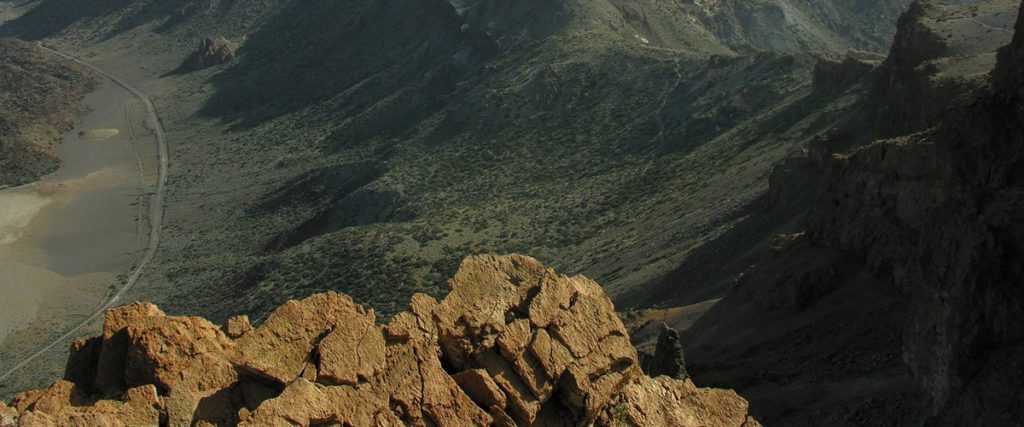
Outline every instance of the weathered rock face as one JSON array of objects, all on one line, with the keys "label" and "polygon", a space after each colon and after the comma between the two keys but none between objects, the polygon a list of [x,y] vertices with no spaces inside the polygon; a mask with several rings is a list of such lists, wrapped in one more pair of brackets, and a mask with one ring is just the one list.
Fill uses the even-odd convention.
[{"label": "weathered rock face", "polygon": [[161,400],[154,386],[150,385],[126,390],[120,400],[107,400],[97,401],[90,405],[83,405],[90,401],[76,384],[63,380],[53,384],[48,390],[27,392],[15,396],[10,407],[0,406],[0,426],[12,426],[102,425],[115,426],[159,425],[161,410]]},{"label": "weathered rock face", "polygon": [[[1024,75],[1024,18],[1021,14],[1012,43],[1000,51],[998,63],[981,88],[971,93],[967,104],[946,104],[938,120],[928,121],[926,131],[879,141],[822,162],[825,172],[818,195],[806,217],[806,232],[782,240],[774,254],[740,278],[733,293],[708,314],[708,321],[693,328],[687,338],[708,337],[717,320],[748,317],[743,327],[728,329],[730,335],[716,335],[720,340],[732,336],[753,337],[741,343],[720,343],[721,350],[708,345],[690,353],[697,369],[716,362],[719,378],[728,378],[727,366],[739,360],[749,363],[783,346],[778,359],[801,360],[804,367],[810,368],[814,359],[793,354],[829,339],[824,333],[810,340],[794,325],[809,321],[840,326],[827,333],[834,336],[861,327],[861,336],[844,338],[841,344],[851,362],[843,376],[864,365],[872,375],[883,370],[867,363],[888,357],[868,341],[884,338],[886,329],[899,336],[891,344],[900,346],[897,360],[879,365],[894,372],[909,371],[910,387],[902,387],[888,399],[922,408],[893,408],[888,415],[906,417],[896,424],[963,425],[1018,425],[1024,417],[1020,396],[1024,390],[1024,324],[1024,262],[1024,173],[1024,92],[1020,91]],[[931,12],[922,4],[916,4],[901,27],[912,29]],[[899,37],[893,51],[923,47],[900,47],[900,43],[913,43],[913,33]],[[907,106],[932,107],[928,98],[907,99]],[[752,358],[748,342],[765,341],[755,347],[760,354]],[[844,302],[854,302],[858,310],[844,311]],[[843,359],[835,358],[828,366],[841,366]],[[892,297],[882,308],[871,305]],[[796,378],[787,374],[780,383]],[[718,383],[739,385],[727,379]]]},{"label": "weathered rock face", "polygon": [[[1024,7],[1017,13],[1021,15],[1015,25],[1015,32],[1010,44],[1001,48],[998,52],[998,66],[993,73],[993,80],[996,87],[1008,91],[1004,93],[1007,102],[1019,102],[1024,99],[1024,85],[1020,84],[1024,81],[1024,74],[1019,71],[1024,68]],[[1016,91],[1008,90],[1016,87]]]},{"label": "weathered rock face", "polygon": [[1024,163],[1022,109],[1024,103],[1019,84],[1024,73],[1019,61],[1023,48],[1019,31],[1012,44],[1002,50],[988,87],[978,93],[976,101],[950,109],[934,129],[921,133],[876,143],[835,160],[829,170],[823,192],[808,217],[809,238],[820,245],[834,248],[867,266],[875,276],[892,283],[908,297],[909,311],[904,331],[903,358],[929,399],[931,414],[952,423],[975,422],[1000,424],[1024,416],[1020,402],[1009,402],[1002,396],[1019,395],[1024,368],[1014,359],[1019,357],[1024,331],[1017,320],[1024,316],[1020,257],[1024,246],[1024,227],[1019,220],[1024,213],[1024,180],[1019,172]]},{"label": "weathered rock face", "polygon": [[191,70],[195,71],[226,63],[234,60],[238,44],[230,41],[222,36],[214,38],[208,38],[203,41],[197,50],[188,57],[185,62],[185,67]]},{"label": "weathered rock face", "polygon": [[747,402],[731,391],[696,388],[690,380],[645,377],[638,367],[637,355],[610,301],[597,284],[585,278],[561,276],[530,258],[482,256],[467,259],[451,282],[451,294],[440,302],[424,295],[415,295],[409,311],[400,314],[384,326],[377,326],[372,310],[365,310],[346,296],[328,293],[285,304],[254,330],[243,316],[229,320],[222,330],[201,318],[169,317],[151,304],[136,304],[108,311],[102,336],[74,344],[65,379],[47,389],[21,393],[8,405],[0,403],[0,425],[194,425],[198,424],[277,425],[519,425],[758,425],[747,413]]},{"label": "weathered rock face", "polygon": [[955,103],[963,102],[986,83],[985,75],[994,67],[995,49],[1010,41],[1008,28],[1017,5],[1014,0],[986,0],[980,12],[974,2],[957,5],[931,0],[915,0],[898,21],[898,30],[889,54],[880,69],[870,102],[875,111],[873,131],[877,137],[888,138],[925,130],[941,120],[946,108]]}]

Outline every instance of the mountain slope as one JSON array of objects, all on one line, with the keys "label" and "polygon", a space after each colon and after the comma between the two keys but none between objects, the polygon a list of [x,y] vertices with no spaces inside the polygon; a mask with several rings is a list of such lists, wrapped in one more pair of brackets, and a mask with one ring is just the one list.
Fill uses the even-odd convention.
[{"label": "mountain slope", "polygon": [[892,20],[902,12],[909,2],[900,0],[836,1],[779,0],[759,1],[722,0],[701,2],[686,2],[695,6],[697,19],[710,31],[732,48],[740,50],[767,50],[791,52],[811,52],[815,51],[844,52],[849,49],[876,51],[884,50],[890,43],[893,32]]},{"label": "mountain slope", "polygon": [[[648,304],[652,295],[678,283],[664,278],[681,264],[708,256],[705,244],[724,236],[743,237],[757,222],[752,219],[776,164],[854,113],[857,89],[816,90],[811,79],[821,56],[845,53],[849,45],[878,51],[884,43],[863,38],[876,26],[892,29],[899,3],[868,2],[864,9],[790,1],[756,2],[768,10],[782,9],[801,25],[774,32],[771,18],[732,16],[749,6],[739,1],[708,9],[706,3],[663,1],[485,1],[468,4],[423,0],[411,7],[395,1],[309,2],[290,1],[92,2],[43,1],[4,29],[26,37],[39,37],[126,76],[154,97],[173,146],[166,222],[159,260],[129,298],[155,301],[172,313],[197,313],[219,322],[243,312],[258,322],[284,301],[330,290],[345,292],[385,317],[398,313],[413,292],[424,292],[440,298],[460,259],[475,253],[528,253],[562,270],[594,277],[622,304]],[[240,44],[235,62],[194,72],[179,69],[199,40],[219,35]],[[722,297],[729,280],[706,286],[687,280],[701,300]],[[688,293],[690,289],[670,289],[672,298]],[[785,218],[765,229],[787,228]],[[853,23],[849,33],[836,23]]]},{"label": "mountain slope", "polygon": [[81,99],[97,84],[97,80],[81,68],[53,58],[27,43],[14,39],[0,39],[0,187],[18,185],[33,181],[57,168],[59,161],[53,153],[54,145],[60,141],[63,133],[72,127],[86,111]]},{"label": "mountain slope", "polygon": [[[770,165],[813,131],[775,136],[776,129],[795,119],[789,106],[805,95],[814,59],[768,53],[739,58],[685,26],[651,23],[654,32],[637,33],[616,23],[633,15],[610,6],[583,4],[546,37],[511,43],[505,37],[523,32],[516,22],[495,24],[494,31],[475,29],[492,12],[460,13],[443,2],[424,2],[427,15],[386,3],[282,5],[268,22],[245,36],[236,64],[196,73],[166,77],[184,89],[166,95],[169,105],[195,104],[194,93],[210,90],[208,100],[196,112],[199,118],[233,130],[230,134],[183,136],[176,202],[169,217],[181,235],[168,237],[162,273],[167,278],[150,293],[169,308],[207,307],[214,318],[242,311],[259,316],[288,297],[339,288],[389,314],[414,289],[440,293],[440,281],[468,253],[527,251],[570,269],[595,274],[623,291],[641,284],[674,262],[679,247],[718,230],[763,189]],[[162,286],[183,276],[224,285],[195,291]],[[659,236],[648,224],[693,223],[700,226],[675,236]],[[243,189],[212,200],[192,201],[197,191],[218,193],[230,188]],[[587,27],[585,18],[612,10],[620,17]],[[310,279],[327,271],[336,281],[325,288],[310,285]],[[737,174],[715,165],[731,165],[738,157],[754,165]],[[328,26],[338,14],[352,18],[346,25]],[[385,37],[380,23],[399,24]],[[173,30],[187,32],[193,21],[185,21]],[[246,294],[242,305],[225,295]],[[679,39],[692,41],[693,49],[672,51],[685,45]],[[197,120],[184,108],[180,120]],[[197,212],[223,212],[208,219]],[[649,212],[627,219],[629,211]],[[659,39],[672,48],[653,46]],[[748,85],[738,96],[729,92]],[[707,55],[721,57],[709,65]]]}]

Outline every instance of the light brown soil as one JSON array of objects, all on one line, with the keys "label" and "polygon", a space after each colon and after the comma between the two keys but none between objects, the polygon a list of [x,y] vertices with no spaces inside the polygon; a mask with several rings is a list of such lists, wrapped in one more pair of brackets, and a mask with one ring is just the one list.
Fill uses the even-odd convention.
[{"label": "light brown soil", "polygon": [[121,132],[117,129],[91,129],[79,132],[79,137],[84,140],[90,141],[101,140],[106,140],[117,136]]}]

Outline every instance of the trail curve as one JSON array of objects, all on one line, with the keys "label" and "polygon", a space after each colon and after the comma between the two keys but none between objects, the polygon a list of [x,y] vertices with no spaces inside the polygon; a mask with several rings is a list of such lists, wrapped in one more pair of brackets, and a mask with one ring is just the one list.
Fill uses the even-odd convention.
[{"label": "trail curve", "polygon": [[158,174],[157,185],[149,204],[149,220],[150,228],[149,239],[145,253],[136,265],[121,288],[115,293],[91,315],[39,350],[26,358],[0,376],[0,383],[36,359],[76,334],[83,328],[98,319],[108,309],[115,305],[138,281],[143,271],[155,259],[161,236],[164,208],[165,188],[168,174],[169,152],[163,127],[153,103],[146,94],[119,78],[93,65],[80,60],[70,55],[43,46],[42,42],[37,42],[37,48],[77,63],[90,69],[113,82],[130,93],[145,105],[151,124],[151,129],[156,138],[158,147]]}]

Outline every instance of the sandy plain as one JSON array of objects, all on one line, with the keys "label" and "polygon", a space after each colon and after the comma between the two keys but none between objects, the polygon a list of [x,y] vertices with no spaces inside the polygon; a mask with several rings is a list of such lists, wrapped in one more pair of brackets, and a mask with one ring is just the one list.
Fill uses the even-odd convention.
[{"label": "sandy plain", "polygon": [[[68,132],[57,151],[63,166],[34,184],[0,190],[0,357],[0,373],[19,362],[19,355],[29,354],[86,317],[104,302],[145,248],[148,226],[145,222],[144,195],[155,184],[156,144],[145,123],[145,110],[131,94],[113,83],[107,82],[84,100],[91,110],[78,127]],[[105,139],[81,138],[94,129],[106,130]]]}]

